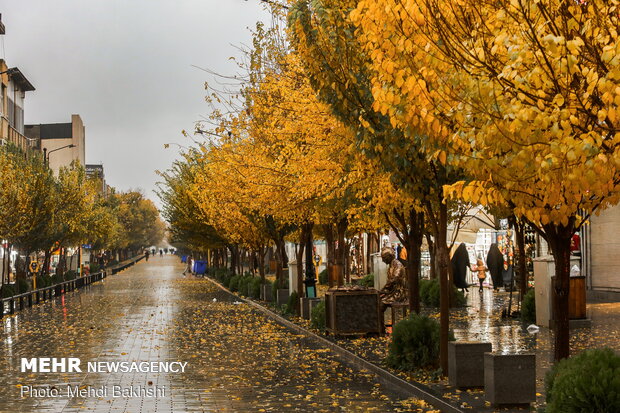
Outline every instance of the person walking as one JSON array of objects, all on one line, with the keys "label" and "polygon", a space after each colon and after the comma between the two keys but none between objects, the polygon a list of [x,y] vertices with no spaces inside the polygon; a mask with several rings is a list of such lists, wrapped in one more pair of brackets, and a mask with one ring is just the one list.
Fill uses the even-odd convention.
[{"label": "person walking", "polygon": [[184,276],[189,272],[191,276],[192,272],[193,260],[191,255],[188,255],[187,259],[186,260],[186,267],[183,273]]},{"label": "person walking", "polygon": [[479,291],[482,292],[483,290],[483,282],[485,281],[486,277],[486,273],[487,269],[483,262],[481,258],[478,258],[477,261],[476,265],[472,268],[470,269],[474,272],[478,272],[477,273],[479,284]]},{"label": "person walking", "polygon": [[147,249],[145,252],[145,258],[146,262],[148,262],[150,254],[150,253]]}]

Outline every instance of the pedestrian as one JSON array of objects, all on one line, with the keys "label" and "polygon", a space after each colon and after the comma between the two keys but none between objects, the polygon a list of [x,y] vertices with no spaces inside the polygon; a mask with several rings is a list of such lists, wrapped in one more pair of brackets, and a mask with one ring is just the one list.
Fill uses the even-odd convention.
[{"label": "pedestrian", "polygon": [[105,264],[106,260],[105,259],[105,255],[100,253],[98,257],[98,263],[100,271],[105,269]]},{"label": "pedestrian", "polygon": [[159,252],[160,257],[164,256],[163,255],[163,249],[160,249]]},{"label": "pedestrian", "polygon": [[146,250],[145,254],[145,258],[146,262],[148,262],[150,254],[149,250]]},{"label": "pedestrian", "polygon": [[468,285],[466,278],[467,272],[467,268],[470,267],[469,253],[465,244],[461,243],[454,253],[451,259],[451,263],[453,276],[453,282],[456,288],[464,290],[462,292],[468,291]]},{"label": "pedestrian", "polygon": [[184,277],[188,271],[189,272],[191,276],[192,272],[192,270],[193,260],[191,254],[190,256],[189,254],[186,260],[186,267],[183,272]]},{"label": "pedestrian", "polygon": [[486,278],[486,273],[487,269],[483,262],[481,258],[478,258],[477,261],[476,265],[472,268],[470,269],[474,272],[478,272],[477,273],[479,284],[479,291],[482,292],[483,290],[483,283]]}]

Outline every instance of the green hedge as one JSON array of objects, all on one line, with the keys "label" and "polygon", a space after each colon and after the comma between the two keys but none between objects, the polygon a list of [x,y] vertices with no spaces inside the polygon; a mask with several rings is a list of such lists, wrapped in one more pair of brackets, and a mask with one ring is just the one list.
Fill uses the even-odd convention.
[{"label": "green hedge", "polygon": [[260,297],[261,277],[253,277],[250,283],[249,296],[252,298],[257,299],[261,298]]},{"label": "green hedge", "polygon": [[367,274],[366,276],[362,278],[359,282],[359,285],[370,288],[373,288],[374,286],[374,274]]},{"label": "green hedge", "polygon": [[4,285],[3,285],[1,290],[2,294],[2,298],[7,298],[16,295],[14,285],[6,284]]},{"label": "green hedge", "polygon": [[19,278],[16,283],[15,286],[15,290],[17,294],[22,294],[28,292],[31,288],[30,284],[27,280],[23,278]]},{"label": "green hedge", "polygon": [[295,291],[293,291],[289,298],[285,311],[290,314],[294,314],[299,315],[298,311],[299,307],[299,294]]},{"label": "green hedge", "polygon": [[[429,307],[439,307],[440,303],[440,284],[439,279],[434,279],[430,280],[422,279],[420,282],[420,301],[425,305]],[[455,307],[463,307],[467,305],[467,300],[463,292],[459,290],[453,285],[451,285],[453,298],[455,296]]]},{"label": "green hedge", "polygon": [[546,413],[566,413],[589,412],[605,413],[620,412],[620,356],[616,355],[610,348],[587,350],[576,356],[560,361],[546,375],[546,396],[547,402]]},{"label": "green hedge", "polygon": [[319,330],[324,331],[326,327],[326,314],[325,303],[326,302],[322,301],[314,307],[311,312],[311,327]]},{"label": "green hedge", "polygon": [[[392,340],[389,347],[388,355],[385,361],[388,366],[401,370],[412,370],[425,367],[437,367],[439,359],[440,327],[438,322],[426,316],[421,316],[414,313],[407,318],[401,321],[394,326],[392,336]],[[454,336],[450,332],[450,340],[454,340]]]},{"label": "green hedge", "polygon": [[530,323],[535,323],[536,321],[535,293],[534,289],[530,289],[524,296],[522,303],[521,310],[521,318],[523,322]]},{"label": "green hedge", "polygon": [[328,272],[326,268],[319,273],[319,284],[326,285],[328,284]]}]

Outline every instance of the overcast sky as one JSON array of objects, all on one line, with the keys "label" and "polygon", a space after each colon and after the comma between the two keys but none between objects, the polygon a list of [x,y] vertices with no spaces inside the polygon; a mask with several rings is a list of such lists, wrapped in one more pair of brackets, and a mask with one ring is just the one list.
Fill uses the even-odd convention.
[{"label": "overcast sky", "polygon": [[209,113],[205,100],[204,82],[212,80],[209,76],[191,65],[213,69],[220,73],[234,74],[236,65],[228,57],[240,55],[234,46],[250,43],[250,32],[257,20],[271,21],[258,0],[0,0],[0,12],[7,31],[2,38],[0,53],[10,67],[18,66],[37,90],[27,94],[25,104],[25,120],[27,124],[70,122],[70,114],[80,114],[86,127],[86,163],[104,163],[107,183],[121,190],[142,188],[146,196],[159,203],[153,191],[157,177],[154,171],[167,169],[178,156],[178,147],[163,148],[166,143],[190,144],[189,139],[182,136],[181,130],[193,130],[193,123]]}]

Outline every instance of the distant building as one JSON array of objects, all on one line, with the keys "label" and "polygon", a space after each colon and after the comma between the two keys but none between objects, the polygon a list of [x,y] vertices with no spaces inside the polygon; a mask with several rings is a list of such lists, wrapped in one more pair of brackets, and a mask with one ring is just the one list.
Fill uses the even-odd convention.
[{"label": "distant building", "polygon": [[[9,68],[4,59],[0,59],[0,143],[5,144],[12,143],[24,150],[31,146],[28,139],[24,135],[24,103],[26,92],[35,91],[34,87],[19,69],[15,67]],[[0,14],[0,35],[5,35],[5,27],[1,20]]]},{"label": "distant building", "polygon": [[85,166],[85,128],[82,120],[79,115],[75,114],[71,116],[71,123],[60,123],[29,125],[25,125],[25,133],[28,138],[36,141],[36,145],[44,154],[47,158],[51,169],[52,169],[56,175],[61,167],[69,166],[75,160],[79,161],[81,165]]},{"label": "distant building", "polygon": [[85,167],[86,173],[88,178],[96,181],[100,192],[104,197],[108,197],[108,190],[109,186],[106,184],[103,164],[86,164]]}]

